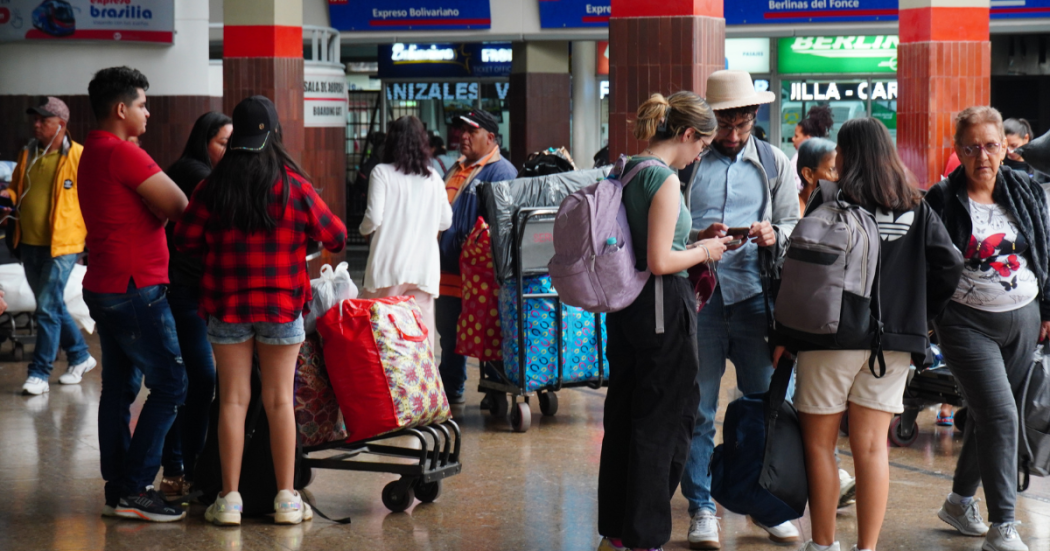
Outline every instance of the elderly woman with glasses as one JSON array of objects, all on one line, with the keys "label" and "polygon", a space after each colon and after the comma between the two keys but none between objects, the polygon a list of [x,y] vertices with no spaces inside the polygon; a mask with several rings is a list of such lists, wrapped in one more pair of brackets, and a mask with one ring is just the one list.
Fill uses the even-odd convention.
[{"label": "elderly woman with glasses", "polygon": [[[1018,420],[1015,398],[1030,368],[1036,344],[1050,333],[1050,300],[1048,296],[1048,250],[1047,205],[1043,189],[1026,174],[1001,165],[1005,150],[1003,120],[996,108],[971,106],[956,117],[955,149],[962,165],[930,190],[925,200],[940,215],[956,247],[964,253],[964,272],[950,304],[934,323],[946,360],[967,402],[970,420],[965,424],[964,442],[954,477],[952,491],[938,513],[939,518],[968,536],[985,536],[984,551],[1028,551],[1016,530],[1015,511],[1017,471]],[[983,482],[991,528],[984,523],[974,495]]]}]

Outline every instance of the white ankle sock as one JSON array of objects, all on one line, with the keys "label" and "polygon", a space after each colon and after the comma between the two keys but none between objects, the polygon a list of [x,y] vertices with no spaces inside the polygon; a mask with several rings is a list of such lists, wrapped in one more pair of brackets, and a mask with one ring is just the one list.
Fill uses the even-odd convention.
[{"label": "white ankle sock", "polygon": [[813,543],[812,541],[812,548],[813,548],[817,551],[827,551],[833,547],[834,543],[831,545],[825,546],[818,544],[814,541]]},{"label": "white ankle sock", "polygon": [[974,497],[964,497],[952,492],[948,497],[948,501],[954,504],[963,506],[967,506],[973,501]]}]

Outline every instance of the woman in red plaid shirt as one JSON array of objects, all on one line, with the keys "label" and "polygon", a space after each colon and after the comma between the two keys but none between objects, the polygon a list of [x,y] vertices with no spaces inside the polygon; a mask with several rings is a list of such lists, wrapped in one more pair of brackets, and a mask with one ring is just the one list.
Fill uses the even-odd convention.
[{"label": "woman in red plaid shirt", "polygon": [[278,492],[275,501],[275,521],[280,524],[295,524],[312,518],[312,512],[293,487],[296,431],[293,407],[293,385],[297,354],[305,336],[302,317],[303,306],[310,300],[310,283],[305,261],[307,241],[318,241],[335,253],[345,246],[346,229],[303,177],[304,173],[288,155],[281,142],[277,113],[271,101],[261,95],[243,100],[233,112],[234,129],[225,155],[205,182],[199,185],[175,231],[176,248],[183,252],[203,256],[206,270],[201,282],[201,313],[208,321],[208,337],[214,348],[220,391],[219,441],[223,489],[215,503],[206,510],[205,519],[217,524],[239,524],[243,505],[238,489],[244,441],[244,422],[251,395],[250,380],[253,352],[257,348],[261,366],[262,398],[269,425]]}]

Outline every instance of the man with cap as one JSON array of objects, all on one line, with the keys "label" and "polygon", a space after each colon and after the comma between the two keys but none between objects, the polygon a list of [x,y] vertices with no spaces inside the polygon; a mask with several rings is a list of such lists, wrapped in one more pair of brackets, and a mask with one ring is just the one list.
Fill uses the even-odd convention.
[{"label": "man with cap", "polygon": [[[168,220],[179,220],[188,203],[186,196],[142,148],[127,140],[145,133],[148,116],[145,91],[150,84],[143,74],[126,66],[99,70],[88,86],[89,98],[98,126],[87,135],[80,166],[80,202],[86,226],[90,261],[83,283],[85,301],[97,325],[102,353],[102,387],[99,399],[98,426],[101,472],[106,483],[103,515],[157,522],[178,521],[185,516],[183,508],[170,506],[152,485],[159,469],[165,437],[187,395],[187,380],[172,314],[165,295],[168,281],[168,250],[164,228]],[[132,434],[130,409],[143,379],[150,390]]]},{"label": "man with cap", "polygon": [[450,404],[463,404],[464,396],[466,377],[466,357],[455,353],[457,321],[462,310],[459,259],[463,243],[475,224],[479,213],[479,206],[476,190],[477,183],[512,180],[517,176],[517,171],[512,164],[500,155],[497,137],[499,129],[497,119],[487,111],[469,111],[458,118],[458,125],[462,130],[459,149],[461,156],[445,176],[446,190],[453,212],[453,225],[440,236],[440,262],[441,268],[440,295],[435,304],[435,324],[439,334],[441,349],[440,373]]},{"label": "man with cap", "polygon": [[64,291],[78,254],[84,252],[86,231],[78,200],[78,167],[84,146],[71,140],[67,133],[69,110],[64,102],[54,97],[45,97],[38,106],[26,110],[33,120],[34,139],[21,151],[10,188],[4,194],[12,200],[16,210],[8,220],[8,231],[13,232],[13,243],[23,263],[27,280],[36,300],[37,337],[33,356],[28,367],[28,375],[22,389],[24,394],[39,395],[49,390],[49,380],[59,348],[65,350],[68,363],[67,371],[58,378],[62,384],[78,384],[85,373],[96,367],[96,360],[92,357],[78,327],[66,309]]},{"label": "man with cap", "polygon": [[[799,215],[799,202],[790,161],[783,152],[751,136],[759,106],[774,101],[774,93],[756,91],[749,73],[742,71],[716,71],[707,80],[707,100],[717,118],[718,126],[710,153],[685,171],[685,197],[693,219],[692,237],[699,239],[725,236],[730,228],[746,228],[747,234],[738,244],[729,247],[718,265],[718,282],[714,294],[698,315],[697,333],[700,368],[698,374],[701,396],[689,457],[683,476],[682,493],[687,498],[692,519],[688,539],[692,549],[716,549],[720,547],[715,506],[710,494],[711,484],[709,465],[714,446],[715,422],[720,386],[728,358],[735,365],[738,387],[745,395],[766,392],[772,375],[771,350],[767,343],[771,298],[764,295],[774,278]],[[790,522],[777,526],[762,526],[775,542],[791,542],[799,540],[799,533]]]}]

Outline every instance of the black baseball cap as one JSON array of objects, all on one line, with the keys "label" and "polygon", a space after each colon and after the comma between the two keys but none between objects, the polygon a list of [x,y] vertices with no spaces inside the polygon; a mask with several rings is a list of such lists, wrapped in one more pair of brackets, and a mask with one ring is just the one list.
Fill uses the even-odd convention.
[{"label": "black baseball cap", "polygon": [[494,134],[498,134],[499,130],[498,122],[493,115],[486,111],[470,111],[460,116],[460,123],[473,128],[482,128]]},{"label": "black baseball cap", "polygon": [[276,131],[279,124],[276,108],[272,101],[265,96],[257,95],[245,99],[236,106],[233,112],[233,131],[228,144],[228,149],[259,152],[263,151],[272,138],[272,134]]}]

